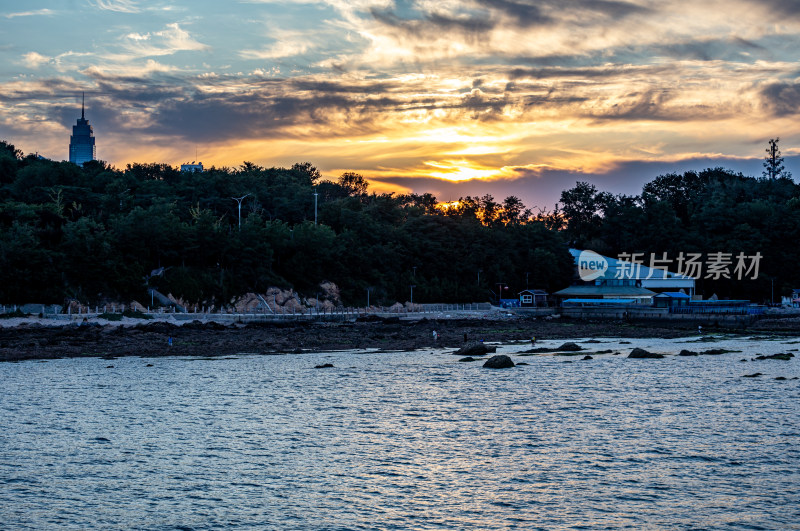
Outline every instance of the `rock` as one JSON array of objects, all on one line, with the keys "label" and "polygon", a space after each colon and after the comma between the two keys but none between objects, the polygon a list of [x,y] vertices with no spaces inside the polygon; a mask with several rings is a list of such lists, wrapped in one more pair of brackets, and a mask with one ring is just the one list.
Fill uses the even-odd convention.
[{"label": "rock", "polygon": [[632,350],[628,357],[628,358],[641,359],[653,359],[664,358],[664,355],[656,353],[652,353],[643,349],[637,347]]},{"label": "rock", "polygon": [[771,359],[788,361],[795,356],[790,353],[777,353],[779,354],[757,356],[755,359],[758,360],[762,360]]},{"label": "rock", "polygon": [[575,352],[583,350],[583,348],[575,343],[571,342],[567,342],[555,349],[555,352]]},{"label": "rock", "polygon": [[527,350],[519,353],[521,355],[526,355],[544,353],[551,353],[554,351],[553,350],[549,348],[539,347],[541,348],[536,348]]},{"label": "rock", "polygon": [[608,350],[600,350],[595,352],[595,354],[610,354],[614,353],[614,351],[610,349],[606,349]]},{"label": "rock", "polygon": [[684,349],[683,349],[679,352],[678,356],[697,356],[700,354],[697,352]]},{"label": "rock", "polygon": [[778,376],[780,377],[776,377],[775,380],[779,380],[784,381],[782,380],[787,380],[787,378],[782,376]]},{"label": "rock", "polygon": [[528,363],[524,362],[520,362],[515,365],[517,366],[525,366],[529,365]]},{"label": "rock", "polygon": [[114,365],[109,365],[105,367],[108,369],[114,368]]},{"label": "rock", "polygon": [[496,348],[490,351],[489,347],[482,343],[471,343],[457,350],[452,354],[458,355],[464,357],[469,357],[482,356],[490,352],[495,352]]},{"label": "rock", "polygon": [[515,366],[514,362],[513,362],[509,356],[505,355],[495,355],[490,358],[484,363],[483,367],[486,368],[498,369],[507,368],[511,368]]},{"label": "rock", "polygon": [[728,353],[739,352],[741,351],[736,350],[731,350],[725,349],[719,348],[721,349],[708,349],[702,352],[703,355],[716,355]]},{"label": "rock", "polygon": [[591,355],[587,355],[583,357],[582,360],[590,360],[594,359]]},{"label": "rock", "polygon": [[145,367],[153,367],[154,365],[149,363],[145,365],[147,366]]},{"label": "rock", "polygon": [[753,374],[748,375],[744,375],[741,377],[749,378],[753,378],[761,376],[763,374],[758,372]]},{"label": "rock", "polygon": [[457,361],[462,362],[472,362],[477,361],[477,359],[470,356],[465,357],[461,358]]},{"label": "rock", "polygon": [[333,368],[334,366],[334,365],[330,363],[326,363],[324,364],[317,365],[313,368],[317,369],[328,368]]}]

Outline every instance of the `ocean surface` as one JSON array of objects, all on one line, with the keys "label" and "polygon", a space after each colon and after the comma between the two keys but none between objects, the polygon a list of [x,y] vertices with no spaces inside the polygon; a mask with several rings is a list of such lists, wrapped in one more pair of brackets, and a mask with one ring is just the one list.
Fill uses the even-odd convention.
[{"label": "ocean surface", "polygon": [[[733,338],[705,343],[689,338],[674,340],[609,340],[583,346],[591,351],[613,349],[621,354],[602,354],[584,362],[581,356],[517,356],[531,345],[504,345],[499,350],[528,365],[504,370],[483,369],[480,363],[461,363],[447,350],[388,353],[360,351],[273,356],[243,355],[225,358],[170,358],[70,359],[0,364],[0,529],[152,529],[800,529],[800,379],[800,359],[749,361],[758,354],[799,351],[800,339]],[[688,349],[728,348],[741,353],[637,360],[624,358],[634,345],[669,354]],[[335,368],[313,369],[320,363],[332,363]]]}]

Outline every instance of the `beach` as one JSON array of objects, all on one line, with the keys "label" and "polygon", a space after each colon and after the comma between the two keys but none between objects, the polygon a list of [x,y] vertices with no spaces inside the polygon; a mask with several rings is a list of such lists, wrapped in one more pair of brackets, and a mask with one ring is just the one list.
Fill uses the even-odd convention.
[{"label": "beach", "polygon": [[[337,350],[368,349],[403,351],[426,348],[458,348],[469,342],[505,343],[538,340],[604,337],[631,338],[676,338],[698,334],[698,326],[688,323],[657,322],[593,321],[494,316],[479,318],[426,318],[410,319],[369,317],[348,321],[298,321],[238,323],[224,324],[213,321],[187,321],[126,319],[122,322],[111,322],[100,319],[55,323],[34,319],[6,320],[0,328],[0,361],[75,357],[166,356],[220,356],[246,353],[267,355]],[[774,334],[797,334],[800,329],[794,319],[764,319],[745,329],[725,329],[725,333]],[[714,327],[704,326],[704,331],[711,332]]]}]

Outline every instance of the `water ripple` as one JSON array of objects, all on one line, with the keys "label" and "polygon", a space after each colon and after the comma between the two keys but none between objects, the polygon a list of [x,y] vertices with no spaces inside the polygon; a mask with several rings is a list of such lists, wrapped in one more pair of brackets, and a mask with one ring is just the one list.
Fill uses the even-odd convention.
[{"label": "water ripple", "polygon": [[[111,372],[99,358],[0,364],[0,448],[0,525],[10,529],[376,529],[485,529],[796,528],[800,517],[800,424],[798,380],[774,381],[800,375],[797,361],[756,362],[764,378],[743,378],[742,354],[629,361],[622,356],[598,355],[588,362],[564,364],[558,356],[520,357],[531,365],[504,371],[486,371],[476,364],[456,363],[449,352],[429,351],[408,353],[348,352],[261,357],[244,355],[211,363],[187,363],[187,359],[118,358]],[[714,346],[770,353],[786,349],[786,340],[759,344],[731,340]],[[645,344],[632,339],[632,345],[675,354],[685,340]],[[323,360],[336,366],[320,372],[311,369]],[[600,350],[620,347],[610,340],[593,346]]]}]

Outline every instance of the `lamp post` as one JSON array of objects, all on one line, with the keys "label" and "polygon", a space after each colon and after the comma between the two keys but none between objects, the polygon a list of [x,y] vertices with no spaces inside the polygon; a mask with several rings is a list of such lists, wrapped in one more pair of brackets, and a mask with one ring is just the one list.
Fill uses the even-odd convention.
[{"label": "lamp post", "polygon": [[498,286],[498,295],[497,293],[498,299],[498,305],[500,305],[502,297],[502,291],[503,289],[507,289],[507,286],[503,283],[496,283]]},{"label": "lamp post", "polygon": [[242,201],[251,194],[247,194],[239,198],[233,197],[231,198],[238,202],[238,224],[239,232],[241,229],[241,209]]},{"label": "lamp post", "polygon": [[370,306],[370,287],[367,287],[367,306],[366,304],[367,310]]},{"label": "lamp post", "polygon": [[314,190],[314,224],[317,225],[317,209],[318,195],[317,188],[315,185]]},{"label": "lamp post", "polygon": [[412,306],[412,310],[413,308],[413,291],[414,287],[417,287],[414,285],[410,285],[410,302]]}]

